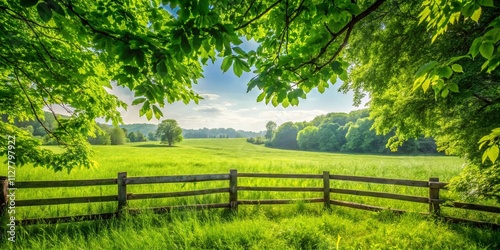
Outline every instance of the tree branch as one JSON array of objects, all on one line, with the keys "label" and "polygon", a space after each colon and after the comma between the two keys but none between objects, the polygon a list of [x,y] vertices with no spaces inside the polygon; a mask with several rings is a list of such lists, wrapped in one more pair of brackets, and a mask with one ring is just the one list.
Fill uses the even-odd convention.
[{"label": "tree branch", "polygon": [[[302,63],[292,70],[296,70],[308,64],[315,64],[316,60],[318,60],[326,52],[328,48],[336,39],[339,35],[345,32],[349,29],[352,29],[355,25],[356,24],[364,18],[373,12],[385,2],[387,0],[377,0],[377,1],[364,11],[358,15],[351,19],[351,21],[349,22],[341,29],[336,33],[331,33],[332,37],[331,38],[320,50],[319,54],[311,59],[307,61]],[[330,29],[329,32],[331,31]]]},{"label": "tree branch", "polygon": [[278,0],[266,9],[261,13],[253,18],[247,22],[240,26],[235,28],[234,30],[236,31],[244,28],[252,23],[257,20],[272,9],[273,8],[279,4],[282,0]]}]

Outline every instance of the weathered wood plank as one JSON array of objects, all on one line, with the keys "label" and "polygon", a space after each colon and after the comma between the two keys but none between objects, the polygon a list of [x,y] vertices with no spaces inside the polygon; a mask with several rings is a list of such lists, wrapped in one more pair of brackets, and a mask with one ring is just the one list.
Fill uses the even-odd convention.
[{"label": "weathered wood plank", "polygon": [[154,213],[167,213],[172,211],[173,210],[179,211],[182,210],[199,210],[215,208],[230,208],[230,204],[228,203],[218,203],[216,204],[200,204],[192,205],[170,206],[158,207],[139,209],[128,209],[127,211],[132,214],[139,214],[145,211],[150,211]]},{"label": "weathered wood plank", "polygon": [[[439,194],[440,190],[439,188],[431,187],[430,183],[433,182],[439,182],[439,178],[435,177],[430,177],[429,180],[429,201],[435,200],[439,200]],[[431,213],[435,215],[440,215],[440,203],[429,202],[429,213]]]},{"label": "weathered wood plank", "polygon": [[230,171],[230,181],[229,186],[230,184],[229,191],[229,202],[232,210],[237,211],[238,207],[238,195],[237,190],[238,192],[237,181],[237,170],[233,169],[231,170]]},{"label": "weathered wood plank", "polygon": [[309,187],[258,187],[244,186],[240,186],[239,185],[238,190],[245,191],[268,191],[289,192],[323,192],[323,188]]},{"label": "weathered wood plank", "polygon": [[331,204],[339,206],[341,206],[358,209],[372,211],[379,211],[388,210],[395,213],[400,214],[405,213],[408,211],[402,210],[392,209],[388,209],[381,207],[363,204],[358,203],[350,202],[335,200],[330,200]]},{"label": "weathered wood plank", "polygon": [[161,193],[152,193],[132,194],[128,194],[127,196],[127,200],[149,199],[161,198],[178,197],[191,196],[209,194],[221,193],[225,193],[229,192],[229,188],[215,188],[213,189],[196,190],[190,191],[173,192]]},{"label": "weathered wood plank", "polygon": [[336,175],[330,175],[330,179],[337,180],[349,181],[362,182],[373,183],[384,184],[401,185],[405,186],[424,187],[428,187],[428,182],[426,181],[412,180],[396,179],[384,178],[372,177],[358,176]]},{"label": "weathered wood plank", "polygon": [[470,224],[476,227],[486,227],[491,228],[496,230],[500,229],[500,224],[492,223],[488,222],[471,220],[467,219],[450,217],[445,216],[441,216],[437,218],[439,218],[444,220],[448,222],[457,223],[463,223]]},{"label": "weathered wood plank", "polygon": [[7,209],[9,201],[8,198],[8,180],[7,176],[0,176],[0,219],[7,213]]},{"label": "weathered wood plank", "polygon": [[429,201],[428,197],[413,196],[397,194],[380,192],[366,191],[357,190],[343,189],[339,189],[333,188],[329,191],[333,193],[344,194],[356,195],[363,196],[367,196],[374,197],[391,199],[400,200],[423,203],[429,203]]},{"label": "weathered wood plank", "polygon": [[48,181],[17,181],[15,184],[17,189],[26,188],[45,188],[66,187],[70,187],[89,186],[112,185],[117,185],[117,179],[94,179],[92,180],[70,180]]},{"label": "weathered wood plank", "polygon": [[108,196],[95,196],[81,197],[59,198],[40,199],[22,200],[16,200],[16,207],[32,206],[49,205],[67,204],[80,203],[101,202],[118,201],[117,195],[110,195]]},{"label": "weathered wood plank", "polygon": [[194,175],[172,176],[163,176],[141,177],[128,177],[126,180],[126,184],[139,184],[162,183],[167,183],[190,182],[212,181],[221,180],[229,180],[229,174],[208,174],[204,175]]},{"label": "weathered wood plank", "polygon": [[324,201],[324,205],[325,209],[330,209],[330,186],[329,171],[324,171],[323,174],[323,191],[324,195],[323,199]]},{"label": "weathered wood plank", "polygon": [[297,202],[316,203],[323,202],[323,198],[311,198],[309,199],[291,199],[271,200],[240,200],[237,202],[241,205],[258,205],[277,204],[288,204]]},{"label": "weathered wood plank", "polygon": [[118,201],[118,212],[120,212],[124,209],[127,204],[127,188],[126,183],[127,173],[125,172],[122,172],[118,173],[117,183],[118,193],[117,197]]},{"label": "weathered wood plank", "polygon": [[15,225],[22,225],[45,224],[54,224],[61,223],[74,222],[85,221],[94,220],[111,219],[117,216],[117,215],[118,214],[115,212],[111,213],[94,214],[88,215],[73,216],[59,217],[48,218],[32,219],[17,220]]},{"label": "weathered wood plank", "polygon": [[429,187],[431,188],[446,189],[447,189],[447,187],[448,183],[442,182],[429,182]]},{"label": "weathered wood plank", "polygon": [[238,177],[245,177],[264,178],[293,178],[312,179],[322,179],[324,175],[314,174],[281,174],[263,173],[238,173]]},{"label": "weathered wood plank", "polygon": [[491,206],[475,204],[459,202],[453,202],[450,204],[446,204],[448,203],[441,204],[441,206],[448,207],[458,208],[463,209],[479,211],[482,211],[496,213],[500,213],[500,207]]}]

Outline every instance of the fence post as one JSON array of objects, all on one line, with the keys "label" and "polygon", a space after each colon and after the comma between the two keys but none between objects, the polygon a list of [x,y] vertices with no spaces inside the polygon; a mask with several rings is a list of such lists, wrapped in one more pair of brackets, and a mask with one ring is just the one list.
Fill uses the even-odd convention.
[{"label": "fence post", "polygon": [[[438,200],[439,200],[439,194],[440,190],[439,188],[431,187],[431,182],[439,182],[439,178],[435,177],[431,177],[430,179],[429,177],[429,213],[435,215],[439,215],[440,213],[440,205],[437,201]],[[436,201],[435,203],[434,200],[436,200]]]},{"label": "fence post", "polygon": [[118,190],[118,213],[121,213],[122,211],[125,207],[127,203],[127,191],[126,182],[127,172],[120,172],[119,171],[117,180]]},{"label": "fence post", "polygon": [[325,209],[330,209],[330,180],[329,175],[330,177],[329,171],[324,171],[323,174],[323,178],[324,196],[324,205]]},{"label": "fence post", "polygon": [[230,198],[230,206],[231,210],[237,211],[238,207],[238,203],[237,186],[237,170],[235,169],[231,169],[230,172],[230,186],[229,190]]},{"label": "fence post", "polygon": [[0,176],[0,220],[3,218],[7,211],[8,203],[8,180],[7,176]]}]

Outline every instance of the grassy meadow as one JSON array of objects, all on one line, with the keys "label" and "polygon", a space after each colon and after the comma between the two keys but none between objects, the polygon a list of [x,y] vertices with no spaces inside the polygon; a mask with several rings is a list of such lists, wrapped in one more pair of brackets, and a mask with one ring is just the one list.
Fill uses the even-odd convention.
[{"label": "grassy meadow", "polygon": [[[324,211],[321,204],[294,203],[287,205],[240,206],[238,213],[217,209],[198,212],[190,211],[159,215],[146,214],[113,220],[17,227],[16,243],[0,242],[0,249],[500,249],[500,232],[461,225],[449,224],[413,213],[397,216],[387,212],[378,213],[333,206],[331,211]],[[243,139],[189,139],[173,147],[166,147],[155,142],[131,143],[121,146],[95,146],[95,159],[100,165],[95,169],[76,169],[70,173],[54,173],[43,168],[22,167],[16,170],[16,180],[48,180],[116,178],[118,172],[127,172],[129,176],[144,176],[219,173],[229,173],[230,168],[242,172],[298,173],[319,174],[325,171],[335,174],[426,180],[430,177],[439,177],[441,181],[448,181],[460,172],[463,161],[457,157],[437,156],[389,156],[306,152],[272,149],[248,143]],[[117,205],[115,201],[102,203],[61,205],[16,208],[16,219],[51,217],[94,213],[115,212]],[[118,192],[116,186],[30,189],[21,189],[16,192],[16,199],[31,199],[57,197],[114,195]],[[129,206],[134,208],[189,204],[220,203],[228,202],[229,194],[211,194],[202,196],[129,201]],[[207,182],[182,184],[148,184],[127,186],[127,193],[150,193],[228,187],[228,181]],[[428,189],[424,188],[339,181],[331,181],[331,187],[388,192],[421,196],[428,196]],[[332,194],[333,199],[343,200],[417,212],[427,212],[428,205],[377,198]],[[286,179],[238,178],[238,186],[283,186],[322,187],[322,180]],[[263,192],[239,191],[237,199],[322,198],[320,193]],[[442,207],[442,214],[452,216],[500,223],[500,216]],[[458,200],[460,196],[442,191],[440,197]],[[0,169],[0,175],[6,175],[7,167]],[[483,204],[499,205],[492,201],[482,201]]]}]

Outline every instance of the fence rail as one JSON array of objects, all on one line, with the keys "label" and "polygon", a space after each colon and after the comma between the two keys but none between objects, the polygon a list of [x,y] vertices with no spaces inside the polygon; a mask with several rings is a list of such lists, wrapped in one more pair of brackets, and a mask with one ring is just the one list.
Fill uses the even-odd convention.
[{"label": "fence rail", "polygon": [[[330,194],[341,194],[391,199],[420,203],[429,204],[428,212],[420,214],[440,216],[441,208],[448,207],[494,213],[500,213],[500,207],[489,206],[462,202],[448,201],[440,199],[440,190],[445,189],[448,183],[440,182],[438,178],[431,178],[427,181],[358,176],[338,175],[330,174],[327,170],[321,174],[285,174],[263,173],[239,173],[235,170],[231,170],[229,174],[210,174],[167,176],[128,177],[126,172],[118,173],[117,178],[85,180],[35,181],[21,181],[15,183],[15,189],[48,188],[57,188],[91,186],[116,185],[118,190],[116,195],[95,196],[16,200],[15,203],[16,207],[99,202],[117,202],[118,208],[116,212],[99,214],[36,219],[27,219],[16,222],[20,224],[27,225],[39,223],[50,223],[114,218],[125,212],[132,214],[138,214],[145,210],[149,210],[157,213],[168,212],[173,210],[190,209],[227,208],[237,211],[239,205],[263,205],[288,204],[297,202],[312,203],[324,203],[324,207],[328,209],[332,206],[340,206],[371,211],[389,210],[395,213],[405,213],[405,210],[389,209],[370,205],[331,199]],[[169,206],[141,209],[127,207],[127,201],[133,200],[194,196],[225,193],[229,194],[229,201],[224,203],[208,204],[194,204],[178,206]],[[143,193],[135,194],[127,192],[127,185],[146,184],[202,182],[207,181],[229,181],[229,187],[186,191],[155,193]],[[428,188],[429,192],[428,197],[361,190],[330,188],[330,181],[346,181]],[[274,187],[238,186],[238,178],[280,178],[303,179],[315,179],[322,180],[323,187]],[[323,193],[322,198],[295,199],[238,200],[238,192],[304,192]],[[0,182],[2,189],[0,193],[0,216],[6,216],[9,199],[7,190],[8,186],[7,178],[0,176]],[[478,225],[486,225],[500,229],[500,225],[487,222],[481,222],[460,218],[440,217],[450,222],[466,222]]]}]

